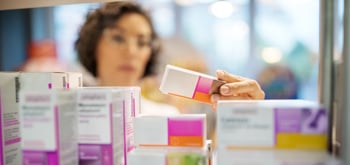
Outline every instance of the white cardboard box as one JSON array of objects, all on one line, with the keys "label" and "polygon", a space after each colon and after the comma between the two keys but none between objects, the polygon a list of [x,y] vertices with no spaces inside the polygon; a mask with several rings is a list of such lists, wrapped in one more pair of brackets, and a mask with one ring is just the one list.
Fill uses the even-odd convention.
[{"label": "white cardboard box", "polygon": [[239,149],[243,148],[247,149],[273,148],[282,149],[307,149],[326,150],[327,145],[328,113],[324,108],[316,103],[302,100],[265,100],[261,101],[219,101],[217,108],[217,146],[220,148],[226,148]]},{"label": "white cardboard box", "polygon": [[217,151],[217,165],[237,165],[235,164],[242,165],[322,165],[344,165],[338,160],[325,151],[315,150],[233,150],[221,149]]},{"label": "white cardboard box", "polygon": [[207,151],[202,149],[198,149],[176,148],[177,149],[171,148],[136,148],[136,149],[128,153],[128,165],[139,165],[143,164],[158,165],[209,165],[209,161],[207,155]]},{"label": "white cardboard box", "polygon": [[195,100],[202,102],[211,104],[210,97],[212,93],[218,93],[219,88],[224,82],[217,80],[217,78],[212,76],[200,73],[185,69],[170,65],[167,65],[161,81],[160,89],[163,93],[182,97]]},{"label": "white cardboard box", "polygon": [[22,138],[23,164],[39,164],[62,165],[74,165],[78,164],[77,141],[77,122],[76,99],[76,95],[75,91],[69,90],[70,91],[58,90],[51,90],[49,91],[21,91],[20,113]]},{"label": "white cardboard box", "polygon": [[66,75],[67,79],[66,88],[78,88],[83,87],[83,78],[82,73],[76,72],[66,72],[67,76]]},{"label": "white cardboard box", "polygon": [[35,90],[58,89],[66,88],[67,78],[67,74],[63,72],[21,72],[20,75],[20,90],[28,90],[32,91]]},{"label": "white cardboard box", "polygon": [[206,139],[206,114],[182,114],[184,115],[163,116],[159,116],[141,115],[136,117],[134,121],[135,135],[135,146],[142,146],[157,147],[161,146],[184,147],[204,147]]},{"label": "white cardboard box", "polygon": [[19,121],[19,109],[18,105],[19,97],[18,99],[19,84],[18,80],[19,72],[0,72],[0,146],[0,165],[20,165],[21,163],[22,157],[20,145],[20,138],[21,140]]},{"label": "white cardboard box", "polygon": [[82,88],[78,90],[78,103],[79,121],[78,125],[79,131],[79,164],[90,164],[92,163],[97,165],[112,164],[126,164],[127,162],[126,154],[134,148],[134,135],[133,120],[136,114],[132,101],[132,88]]}]

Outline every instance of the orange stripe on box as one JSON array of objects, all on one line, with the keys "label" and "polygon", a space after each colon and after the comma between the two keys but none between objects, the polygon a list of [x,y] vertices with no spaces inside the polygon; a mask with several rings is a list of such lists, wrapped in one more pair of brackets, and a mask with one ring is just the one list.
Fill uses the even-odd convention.
[{"label": "orange stripe on box", "polygon": [[193,99],[200,101],[205,103],[212,104],[210,98],[210,94],[208,94],[200,92],[196,92]]},{"label": "orange stripe on box", "polygon": [[204,142],[203,141],[203,136],[170,136],[169,139],[169,146],[186,146],[199,147],[203,147]]},{"label": "orange stripe on box", "polygon": [[[171,93],[167,93],[170,95],[179,97],[187,99],[194,100],[202,102],[209,104],[212,104],[210,100],[210,96],[209,94],[201,93],[202,92],[196,92],[194,98],[191,98],[184,96]],[[199,93],[198,97],[197,95]]]}]

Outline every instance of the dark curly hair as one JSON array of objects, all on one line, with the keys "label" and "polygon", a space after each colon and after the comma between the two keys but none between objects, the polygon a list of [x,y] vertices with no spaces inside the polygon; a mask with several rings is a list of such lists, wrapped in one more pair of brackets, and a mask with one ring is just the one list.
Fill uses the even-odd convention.
[{"label": "dark curly hair", "polygon": [[79,60],[80,62],[93,76],[98,77],[97,72],[97,68],[96,55],[95,55],[97,43],[101,36],[104,29],[113,27],[116,21],[126,14],[134,13],[139,14],[145,18],[148,22],[151,27],[152,32],[151,41],[152,39],[151,50],[151,55],[150,59],[147,64],[144,72],[143,77],[154,74],[155,70],[160,47],[159,44],[158,37],[155,32],[154,28],[152,24],[151,19],[147,12],[142,9],[141,7],[134,3],[130,2],[111,2],[113,3],[108,3],[93,11],[88,13],[86,17],[86,22],[82,26],[79,33],[78,38],[75,43],[75,47],[77,51]]}]

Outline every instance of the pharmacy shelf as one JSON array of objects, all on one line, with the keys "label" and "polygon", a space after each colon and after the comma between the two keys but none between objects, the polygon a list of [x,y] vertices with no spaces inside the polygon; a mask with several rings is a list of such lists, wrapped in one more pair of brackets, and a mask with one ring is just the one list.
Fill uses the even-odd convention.
[{"label": "pharmacy shelf", "polygon": [[212,164],[215,165],[345,165],[325,151],[311,151],[289,150],[227,150],[223,151],[213,151]]}]

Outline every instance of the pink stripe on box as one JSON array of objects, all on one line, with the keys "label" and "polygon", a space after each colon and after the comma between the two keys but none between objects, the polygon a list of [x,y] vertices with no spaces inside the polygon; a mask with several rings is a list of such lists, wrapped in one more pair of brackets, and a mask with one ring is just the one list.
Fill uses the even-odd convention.
[{"label": "pink stripe on box", "polygon": [[52,84],[50,82],[48,85],[48,89],[52,89]]},{"label": "pink stripe on box", "polygon": [[[113,130],[114,127],[113,122],[113,105],[114,104],[110,103],[110,126],[111,140],[110,140],[112,145],[110,146],[112,147],[106,148],[108,147],[104,148],[103,147],[104,152],[108,152],[109,150],[108,156],[109,154],[110,160],[105,160],[104,158],[104,164],[108,165],[108,164],[112,165],[114,161],[113,152],[114,154],[113,149],[113,144],[115,143],[114,136],[113,136],[115,132]],[[103,153],[102,155],[104,155]]]},{"label": "pink stripe on box", "polygon": [[173,119],[169,118],[168,121],[168,133],[169,137],[172,136],[203,136],[203,120],[201,119]]},{"label": "pink stripe on box", "polygon": [[0,146],[1,144],[0,149],[0,164],[2,165],[4,164],[3,159],[4,154],[3,153],[3,142],[2,135],[3,137],[2,133],[3,131],[2,124],[3,116],[2,107],[2,103],[1,90],[0,92]]},{"label": "pink stripe on box", "polygon": [[210,90],[213,80],[207,78],[199,77],[199,80],[197,84],[196,91],[196,92],[200,92],[209,94],[210,92]]},{"label": "pink stripe on box", "polygon": [[15,125],[19,125],[19,121],[17,120],[11,120],[4,122],[4,127],[7,127]]},{"label": "pink stripe on box", "polygon": [[9,140],[5,141],[5,146],[9,145],[20,142],[20,138],[16,138]]},{"label": "pink stripe on box", "polygon": [[122,122],[123,130],[123,149],[124,155],[123,153],[124,157],[124,165],[128,164],[127,163],[127,151],[126,144],[127,146],[126,142],[127,144],[126,139],[126,122],[125,124],[126,120],[125,119],[126,115],[125,108],[126,108],[125,104],[125,100],[123,100],[122,105],[123,109],[122,116],[122,120],[123,124]]}]

